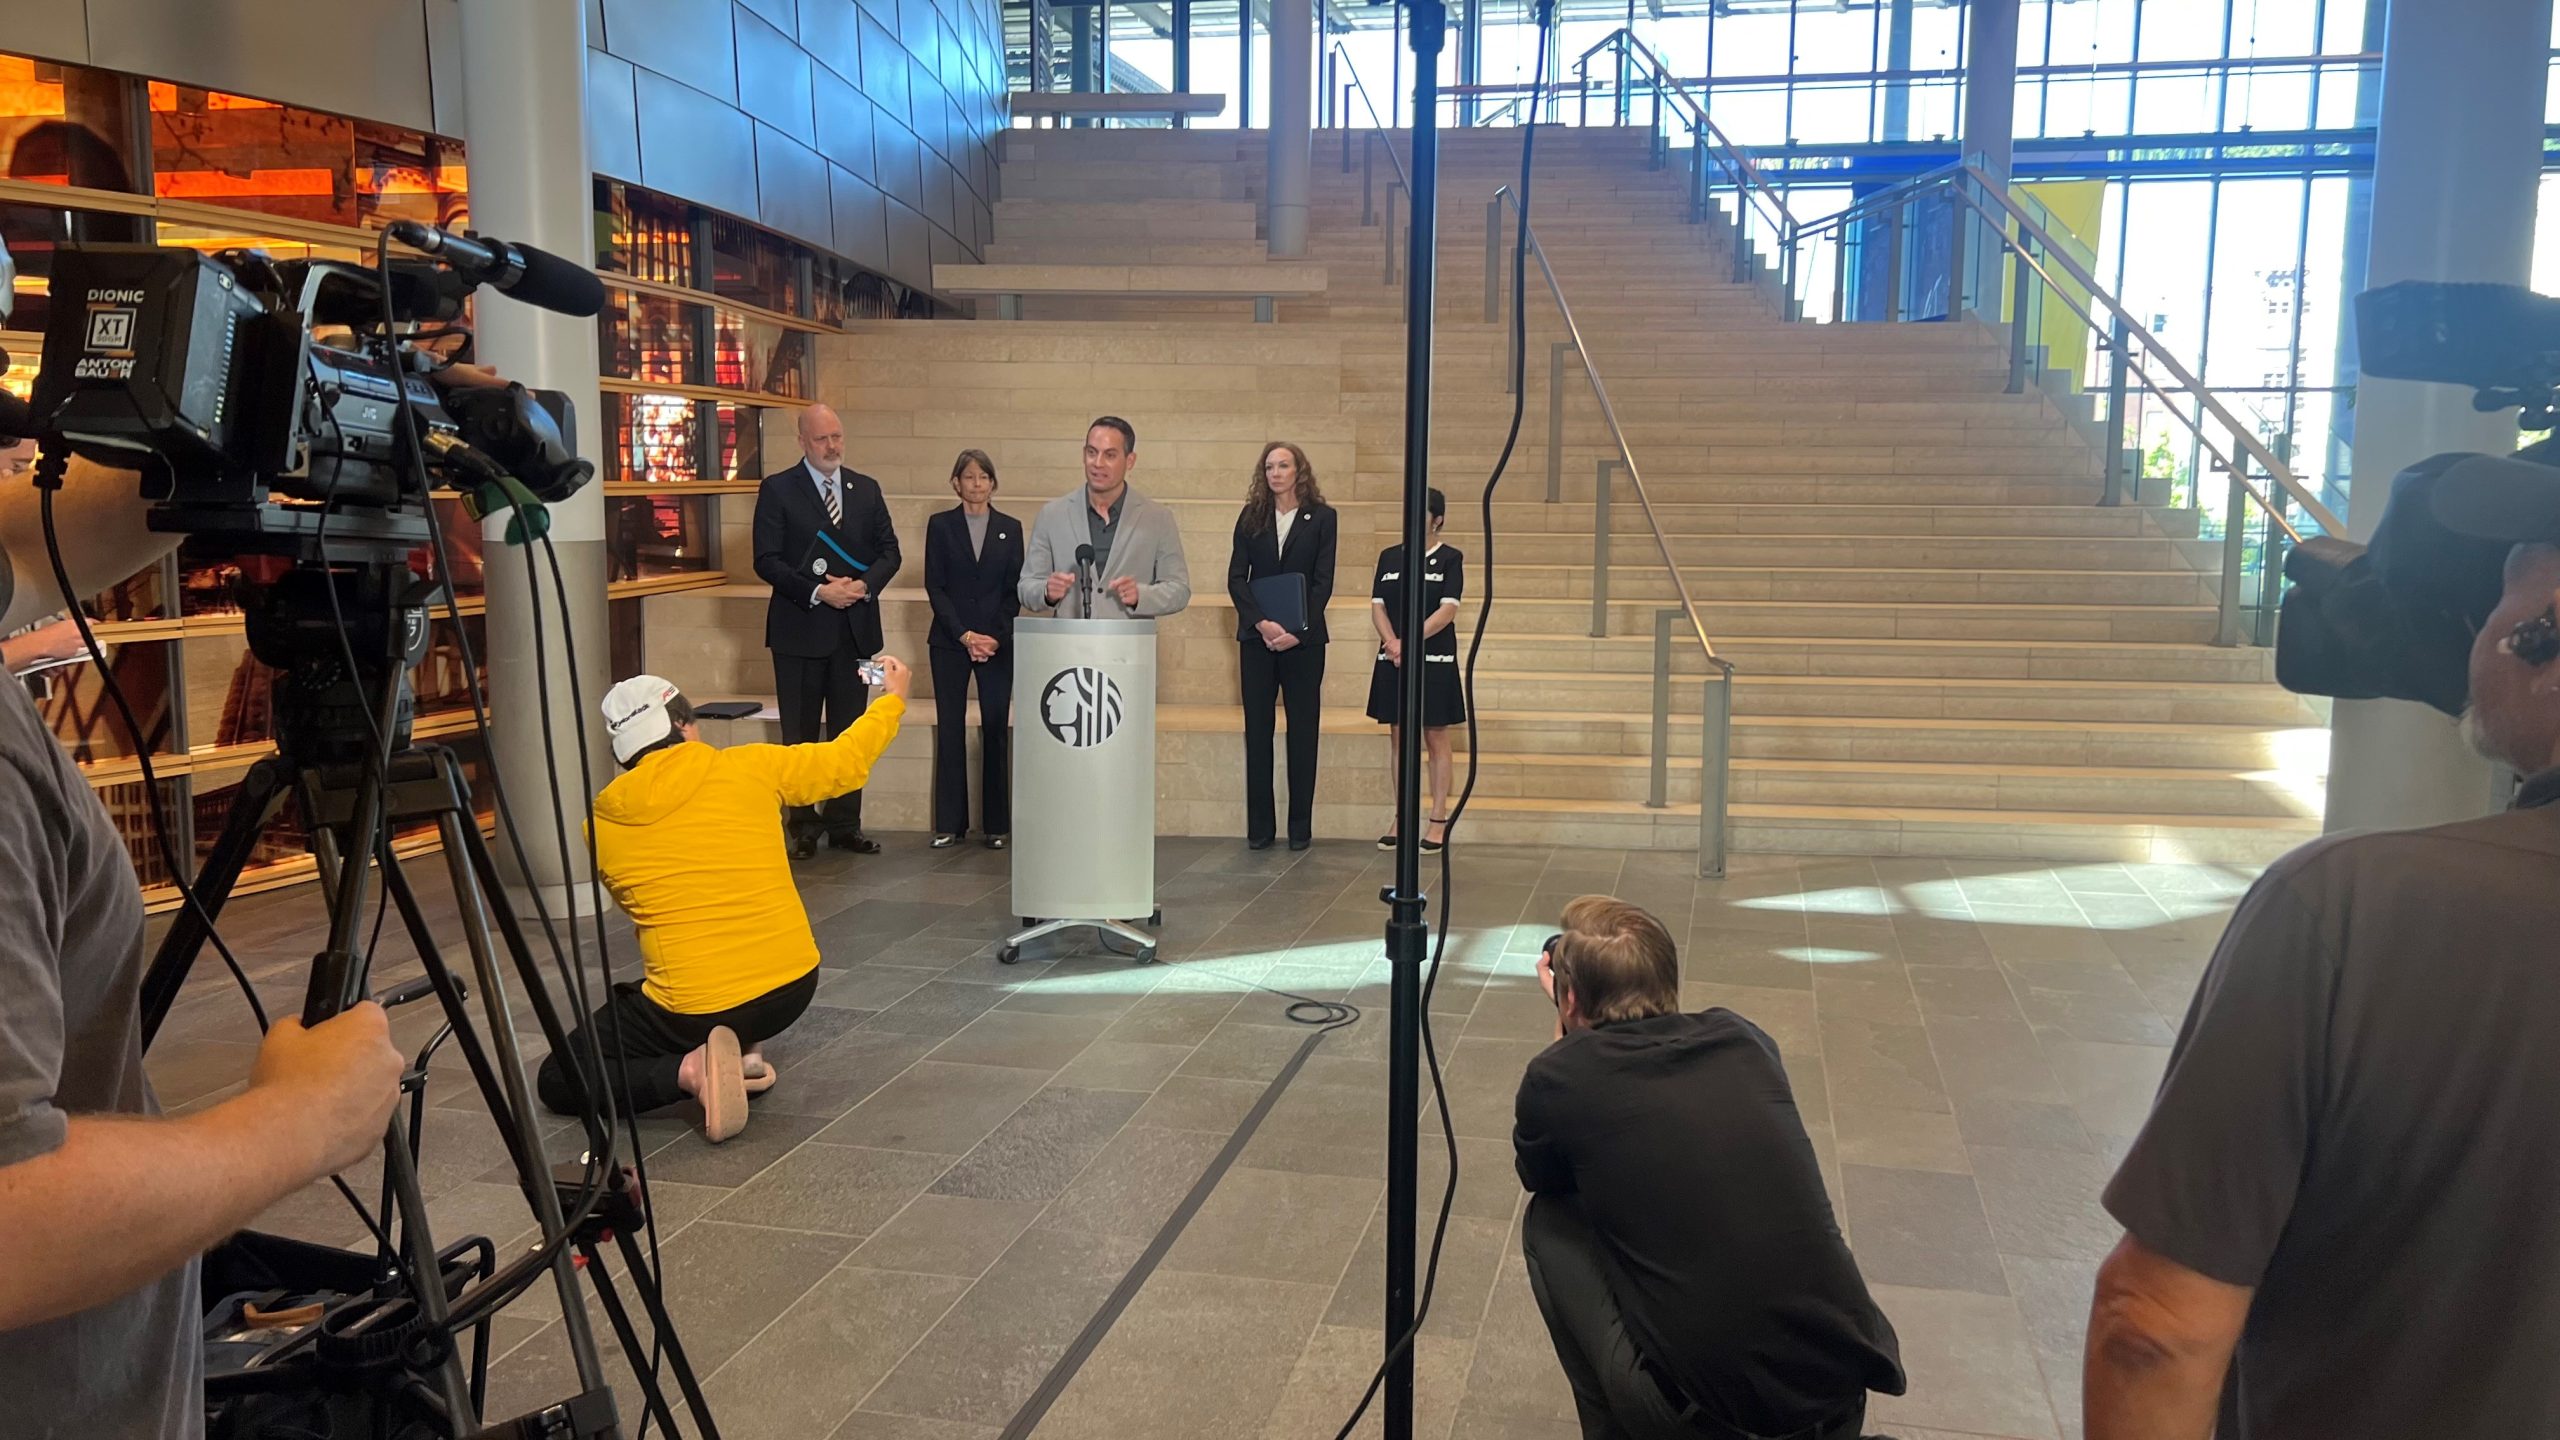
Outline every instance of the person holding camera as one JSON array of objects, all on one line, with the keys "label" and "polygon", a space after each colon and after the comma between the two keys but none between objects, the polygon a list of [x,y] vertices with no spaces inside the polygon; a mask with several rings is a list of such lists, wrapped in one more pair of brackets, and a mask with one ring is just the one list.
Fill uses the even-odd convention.
[{"label": "person holding camera", "polygon": [[1597,894],[1572,901],[1538,958],[1539,979],[1557,1008],[1556,1040],[1527,1066],[1516,1100],[1515,1162],[1531,1197],[1523,1226],[1524,1260],[1588,1440],[1849,1440],[1860,1435],[1868,1391],[1899,1395],[1906,1388],[1893,1327],[1873,1302],[1837,1226],[1775,1043],[1754,1024],[1726,1009],[1681,1013],[1676,946],[1658,919],[1635,905]]},{"label": "person holding camera", "polygon": [[592,838],[596,863],[608,892],[634,923],[645,972],[638,982],[622,982],[565,1045],[575,1070],[555,1051],[541,1065],[536,1087],[545,1104],[559,1114],[584,1114],[597,1081],[587,1065],[590,1048],[601,1047],[608,1095],[633,1114],[698,1100],[706,1139],[722,1143],[746,1126],[750,1094],[769,1089],[778,1075],[759,1047],[800,1018],[814,997],[820,954],[789,867],[782,807],[817,805],[857,789],[898,732],[912,683],[909,668],[894,656],[877,661],[884,693],[833,741],[717,748],[702,742],[691,704],[672,683],[648,674],[621,681],[606,694],[602,708],[621,773],[596,797]]},{"label": "person holding camera", "polygon": [[[2560,1241],[2549,1200],[2559,1183],[2560,957],[2551,938],[2560,881],[2560,476],[2525,461],[2470,459],[2435,478],[2402,476],[2390,506],[2424,504],[2455,534],[2512,545],[2499,596],[2469,647],[2467,732],[2478,752],[2526,777],[2506,813],[2427,829],[2327,837],[2269,867],[2239,905],[2193,997],[2148,1118],[2103,1196],[2125,1233],[2098,1273],[2086,1344],[2083,1403],[2088,1440],[2355,1440],[2560,1434]],[[2427,633],[2359,618],[2358,639],[2398,641]]]},{"label": "person holding camera", "polygon": [[[1276,837],[1272,776],[1275,709],[1284,699],[1288,717],[1289,845],[1294,852],[1311,846],[1322,717],[1321,692],[1328,638],[1324,613],[1334,587],[1338,518],[1321,493],[1314,468],[1302,448],[1285,440],[1267,443],[1254,471],[1234,533],[1227,583],[1236,611],[1243,709],[1248,846],[1256,851],[1270,848]],[[1296,608],[1286,624],[1265,611],[1263,582],[1275,580],[1296,592],[1276,597]]]},{"label": "person holding camera", "polygon": [[995,464],[983,449],[961,450],[949,480],[961,503],[928,519],[923,580],[933,615],[928,637],[928,657],[935,688],[932,849],[957,846],[969,830],[966,706],[972,681],[977,685],[981,724],[981,832],[989,849],[1004,850],[1009,846],[1010,818],[1009,722],[1014,667],[1011,640],[1026,541],[1020,521],[992,508],[998,480]]},{"label": "person holding camera", "polygon": [[[380,1007],[364,1002],[312,1028],[280,1017],[264,1037],[244,1090],[188,1116],[161,1117],[144,1073],[138,994],[145,967],[141,882],[101,801],[18,684],[0,684],[0,916],[0,1120],[0,1386],[7,1434],[190,1438],[203,1432],[201,1315],[195,1264],[199,1255],[305,1185],[357,1164],[382,1144],[404,1066]],[[73,460],[60,502],[66,562],[75,576],[104,585],[149,563],[175,541],[148,536],[131,476]],[[30,485],[0,490],[0,625],[17,625],[61,604],[47,578]]]}]

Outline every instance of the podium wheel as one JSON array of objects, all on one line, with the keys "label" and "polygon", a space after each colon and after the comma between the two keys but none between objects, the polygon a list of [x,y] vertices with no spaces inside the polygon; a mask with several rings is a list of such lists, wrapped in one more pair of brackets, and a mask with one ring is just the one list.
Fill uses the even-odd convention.
[{"label": "podium wheel", "polygon": [[1156,962],[1158,955],[1157,947],[1151,945],[1138,951],[1133,958],[1135,963],[1141,965],[1152,964]]},{"label": "podium wheel", "polygon": [[1006,945],[999,950],[998,958],[1000,963],[1008,966],[1017,964],[1021,957],[1020,947],[1015,945]]}]

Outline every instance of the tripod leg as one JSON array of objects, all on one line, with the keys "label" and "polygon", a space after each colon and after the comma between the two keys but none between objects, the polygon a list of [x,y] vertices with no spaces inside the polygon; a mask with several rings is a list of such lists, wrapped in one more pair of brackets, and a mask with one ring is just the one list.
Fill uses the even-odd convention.
[{"label": "tripod leg", "polygon": [[436,946],[419,903],[399,861],[387,844],[379,850],[378,864],[390,894],[418,950],[427,975],[450,1022],[455,1040],[505,1142],[522,1169],[529,1167],[548,1186],[547,1168],[537,1146],[527,1142],[533,1118],[509,1111],[504,1104],[508,1094],[471,1019],[467,999]]},{"label": "tripod leg", "polygon": [[[718,1430],[672,1320],[667,1315],[654,1272],[644,1265],[645,1256],[637,1239],[627,1231],[618,1231],[616,1238],[626,1261],[626,1271],[631,1277],[656,1335],[665,1348],[678,1386],[704,1440],[718,1440]],[[634,1364],[636,1370],[639,1360],[635,1351]]]},{"label": "tripod leg", "polygon": [[[560,1201],[528,1125],[535,1111],[516,1038],[509,998],[488,928],[492,907],[507,929],[511,956],[532,995],[552,1046],[566,1045],[529,950],[519,944],[521,933],[503,902],[503,892],[483,893],[474,864],[486,854],[458,764],[449,751],[437,751],[436,766],[444,786],[445,801],[437,817],[452,887],[490,1028],[489,1043],[497,1053],[494,1068],[508,1110],[527,1121],[517,1139],[520,1176],[546,1234],[560,1234],[565,1223]],[[553,1272],[562,1303],[564,1328],[582,1385],[592,1391],[606,1386],[589,1318],[578,1290],[575,1269],[565,1248],[554,1257]]]},{"label": "tripod leg", "polygon": [[[429,1225],[426,1206],[402,1120],[396,1109],[385,1138],[385,1174],[399,1207],[399,1240],[408,1255],[414,1302],[423,1320],[431,1327],[441,1328],[450,1312],[441,1262]],[[472,1404],[458,1349],[450,1349],[431,1377],[451,1416],[472,1427],[479,1418]]]},{"label": "tripod leg", "polygon": [[218,917],[265,828],[277,812],[286,794],[291,767],[279,757],[269,756],[251,765],[227,813],[218,839],[195,877],[194,891],[203,912],[201,918],[194,907],[183,907],[176,913],[143,980],[141,990],[141,1032],[146,1049],[160,1027],[210,933],[206,920]]},{"label": "tripod leg", "polygon": [[[640,1385],[645,1407],[672,1440],[680,1434],[662,1388],[645,1366],[645,1351],[595,1242],[582,1236],[578,1247],[586,1262],[585,1269]],[[644,1283],[641,1288],[644,1296],[650,1291]]]}]

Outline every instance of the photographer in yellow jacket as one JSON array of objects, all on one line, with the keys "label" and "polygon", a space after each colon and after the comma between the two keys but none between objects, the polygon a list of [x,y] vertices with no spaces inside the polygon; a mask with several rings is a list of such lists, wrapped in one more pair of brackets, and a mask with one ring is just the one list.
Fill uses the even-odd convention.
[{"label": "photographer in yellow jacket", "polygon": [[899,729],[912,681],[907,665],[883,655],[881,695],[834,741],[786,746],[763,744],[718,748],[702,742],[691,705],[673,684],[649,674],[625,680],[607,693],[602,708],[622,773],[597,796],[592,840],[605,887],[634,922],[645,969],[641,981],[621,983],[565,1046],[575,1071],[556,1052],[542,1063],[537,1086],[545,1105],[559,1113],[580,1113],[588,1092],[588,1046],[601,1044],[608,1094],[637,1114],[695,1098],[710,1142],[725,1141],[744,1127],[750,1100],[777,1078],[758,1047],[802,1016],[818,985],[819,950],[788,866],[782,807],[814,805],[859,789]]}]

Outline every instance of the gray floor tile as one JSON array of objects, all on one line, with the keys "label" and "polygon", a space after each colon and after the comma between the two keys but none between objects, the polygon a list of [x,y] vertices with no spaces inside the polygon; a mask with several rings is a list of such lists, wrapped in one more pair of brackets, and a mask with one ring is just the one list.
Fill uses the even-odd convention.
[{"label": "gray floor tile", "polygon": [[1975,1183],[1968,1175],[1844,1164],[1842,1220],[1862,1272],[1870,1283],[2006,1295],[2005,1282]]},{"label": "gray floor tile", "polygon": [[663,1246],[662,1286],[698,1373],[710,1374],[838,1264],[854,1247],[850,1239],[729,1224],[705,1219],[688,1226]]},{"label": "gray floor tile", "polygon": [[826,1143],[921,1151],[958,1156],[966,1153],[1041,1088],[1049,1076],[1045,1071],[919,1061],[820,1133]]},{"label": "gray floor tile", "polygon": [[[1327,1325],[1319,1325],[1301,1352],[1261,1432],[1263,1440],[1307,1440],[1334,1435],[1356,1405],[1380,1361],[1383,1339],[1381,1329]],[[1419,1440],[1446,1440],[1452,1433],[1473,1347],[1426,1332],[1415,1347],[1414,1435]],[[1384,1434],[1379,1405],[1372,1404],[1360,1427],[1351,1432],[1355,1440],[1377,1440]]]},{"label": "gray floor tile", "polygon": [[2063,1103],[2016,1100],[1995,1096],[1959,1098],[1954,1105],[1959,1130],[1966,1144],[2084,1152],[2092,1151],[2091,1139],[2075,1110]]},{"label": "gray floor tile", "polygon": [[1091,1088],[1152,1092],[1190,1056],[1191,1046],[1107,1040],[1098,1040],[1081,1051],[1054,1077],[1057,1083]]},{"label": "gray floor tile", "polygon": [[939,976],[939,971],[878,964],[824,972],[813,1004],[876,1011],[887,1008]]},{"label": "gray floor tile", "polygon": [[734,1188],[743,1184],[823,1129],[826,1122],[809,1117],[753,1110],[743,1132],[716,1146],[692,1131],[649,1153],[648,1168],[651,1182],[666,1181]]},{"label": "gray floor tile", "polygon": [[[1260,1024],[1232,1015],[1200,1041],[1177,1073],[1192,1077],[1268,1082],[1306,1042],[1312,1032],[1305,1026]],[[1250,1000],[1239,1006],[1238,1011],[1257,1008]]]},{"label": "gray floor tile", "polygon": [[[1445,1237],[1429,1315],[1425,1318],[1424,1336],[1469,1342],[1477,1336],[1495,1281],[1504,1268],[1521,1264],[1508,1217],[1498,1220],[1452,1215]],[[1325,1317],[1328,1325],[1363,1329],[1376,1336],[1384,1329],[1385,1219],[1382,1207],[1370,1223],[1333,1292]],[[1427,1262],[1436,1216],[1436,1197],[1430,1197],[1417,1224],[1417,1252]]]},{"label": "gray floor tile", "polygon": [[1351,1257],[1383,1189],[1382,1182],[1361,1178],[1237,1168],[1227,1172],[1164,1259],[1166,1269],[1317,1284],[1329,1289]]},{"label": "gray floor tile", "polygon": [[837,1039],[805,1060],[797,1060],[783,1069],[773,1088],[752,1101],[755,1114],[798,1114],[829,1121],[841,1115],[891,1081],[931,1050],[936,1042],[928,1037],[855,1030]]},{"label": "gray floor tile", "polygon": [[1830,1111],[1834,1140],[1839,1158],[1844,1164],[1965,1173],[1973,1168],[1957,1120],[1953,1115],[1854,1105],[1834,1105]]},{"label": "gray floor tile", "polygon": [[1223,1137],[1233,1132],[1268,1086],[1265,1082],[1207,1079],[1177,1074],[1163,1082],[1137,1114],[1132,1123],[1175,1129],[1212,1131]]},{"label": "gray floor tile", "polygon": [[1444,1052],[1444,1080],[1453,1124],[1461,1136],[1507,1138],[1512,1130],[1519,1082],[1530,1060],[1547,1047],[1544,1041],[1494,1040],[1471,1036],[1460,1039],[1454,1047]]},{"label": "gray floor tile", "polygon": [[868,1268],[976,1278],[985,1272],[1042,1211],[1041,1204],[928,1194],[918,1195],[853,1253],[847,1264]]},{"label": "gray floor tile", "polygon": [[991,1009],[980,1014],[931,1053],[931,1059],[947,1062],[1006,1066],[1030,1069],[1054,1069],[1066,1065],[1098,1038],[1111,1022],[1105,1017],[1022,1013]]},{"label": "gray floor tile", "polygon": [[1932,1029],[1917,1025],[1882,1024],[1852,1017],[1824,1018],[1819,1023],[1822,1053],[1833,1104],[1939,1112],[1950,1109],[1937,1060],[1931,1052]]},{"label": "gray floor tile", "polygon": [[891,1273],[846,1267],[825,1276],[709,1378],[704,1391],[725,1434],[803,1436],[830,1433],[907,1352],[915,1338],[939,1320],[970,1283],[947,1276]]},{"label": "gray floor tile", "polygon": [[995,1440],[1001,1433],[998,1427],[974,1425],[909,1416],[879,1414],[875,1412],[857,1411],[835,1430],[829,1440]]},{"label": "gray floor tile", "polygon": [[[1478,1334],[1455,1435],[1499,1433],[1492,1421],[1570,1424],[1576,1417],[1571,1392],[1555,1357],[1553,1344],[1516,1255],[1499,1266]],[[1513,1433],[1539,1436],[1537,1428],[1524,1428]]]},{"label": "gray floor tile", "polygon": [[977,1016],[1003,998],[1003,992],[990,986],[958,983],[937,978],[860,1023],[863,1030],[941,1037],[954,1035]]},{"label": "gray floor tile", "polygon": [[2093,1154],[1978,1146],[1972,1150],[1973,1172],[1996,1247],[2005,1254],[2076,1261],[2093,1266],[2113,1248],[2122,1230],[2098,1201],[2111,1169]]},{"label": "gray floor tile", "polygon": [[866,1408],[888,1413],[1000,1426],[1020,1407],[1144,1248],[1143,1241],[1046,1230],[1036,1226],[1025,1232],[863,1403]]},{"label": "gray floor tile", "polygon": [[1217,1028],[1238,1003],[1239,995],[1164,990],[1160,988],[1131,1006],[1104,1034],[1103,1040],[1196,1046]]},{"label": "gray floor tile", "polygon": [[2046,1042],[2044,1050],[2072,1105],[2090,1131],[2103,1135],[2130,1135],[2138,1132],[2148,1116],[2168,1054],[2167,1047],[2112,1044],[2056,1038]]},{"label": "gray floor tile", "polygon": [[1274,1280],[1160,1270],[1141,1291],[1038,1428],[1043,1440],[1114,1440],[1258,1434],[1275,1406],[1325,1303],[1324,1287]]},{"label": "gray floor tile", "polygon": [[2005,1296],[1969,1294],[1947,1290],[1875,1285],[1874,1297],[1895,1326],[1909,1383],[1907,1396],[1874,1396],[1867,1416],[1870,1427],[1893,1431],[1902,1422],[1974,1435],[2059,1440],[2059,1432],[2032,1346],[2013,1302]]},{"label": "gray floor tile", "polygon": [[2020,1022],[2003,1020],[1945,1018],[1931,1022],[1928,1031],[1948,1095],[1968,1099],[1984,1097],[2051,1102],[2066,1098],[2034,1030]]},{"label": "gray floor tile", "polygon": [[935,1182],[952,1163],[950,1156],[812,1143],[799,1147],[738,1188],[710,1217],[716,1220],[861,1238],[867,1237]]},{"label": "gray floor tile", "polygon": [[1226,1142],[1226,1134],[1132,1123],[1115,1135],[1073,1184],[1043,1211],[1037,1223],[1046,1228],[1140,1239],[1152,1238],[1179,1203],[1192,1190]]},{"label": "gray floor tile", "polygon": [[1032,1096],[933,1186],[935,1194],[1013,1201],[1045,1201],[1060,1195],[1148,1099],[1140,1093],[1051,1086]]}]

